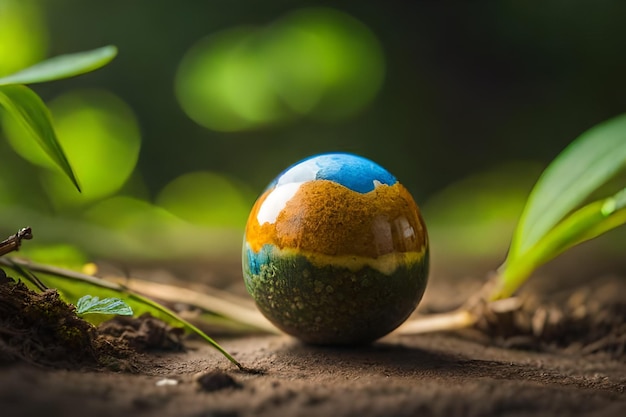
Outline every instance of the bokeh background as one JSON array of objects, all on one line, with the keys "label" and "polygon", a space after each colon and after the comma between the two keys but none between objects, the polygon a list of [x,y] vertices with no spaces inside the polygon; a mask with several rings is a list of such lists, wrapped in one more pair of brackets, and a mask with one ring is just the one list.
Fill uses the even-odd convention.
[{"label": "bokeh background", "polygon": [[[6,116],[2,114],[0,140],[0,232],[3,237],[28,224],[33,227],[36,239],[23,248],[26,254],[44,261],[106,259],[134,262],[187,258],[238,258],[244,224],[254,199],[277,173],[303,157],[322,152],[349,151],[368,157],[386,167],[406,185],[424,211],[436,257],[503,259],[515,222],[532,185],[546,164],[583,131],[626,110],[626,71],[626,1],[543,1],[540,7],[524,1],[475,2],[253,1],[248,0],[160,2],[148,0],[87,2],[76,0],[0,0],[0,75],[8,74],[51,56],[114,44],[120,53],[109,66],[77,78],[31,86],[49,105],[62,143],[85,189],[80,196],[33,146],[26,134]],[[616,231],[594,244],[603,259],[623,259],[624,231]]]}]

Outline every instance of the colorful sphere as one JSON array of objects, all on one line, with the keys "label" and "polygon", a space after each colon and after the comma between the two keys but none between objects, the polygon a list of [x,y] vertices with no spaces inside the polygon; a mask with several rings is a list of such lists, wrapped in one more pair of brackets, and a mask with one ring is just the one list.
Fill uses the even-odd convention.
[{"label": "colorful sphere", "polygon": [[246,287],[262,313],[279,328],[305,342],[313,344],[339,345],[368,343],[389,333],[407,319],[421,299],[427,283],[429,259],[429,248],[426,228],[418,207],[408,191],[388,171],[368,159],[348,153],[331,153],[311,157],[291,166],[277,177],[257,200],[251,211],[246,227],[243,248],[243,272]]}]

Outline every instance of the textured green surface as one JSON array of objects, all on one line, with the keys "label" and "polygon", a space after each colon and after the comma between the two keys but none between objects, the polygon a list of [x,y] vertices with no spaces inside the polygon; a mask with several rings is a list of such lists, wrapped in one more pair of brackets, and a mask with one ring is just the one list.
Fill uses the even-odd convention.
[{"label": "textured green surface", "polygon": [[421,299],[426,286],[428,273],[428,252],[421,261],[411,266],[401,266],[391,275],[385,275],[367,266],[355,272],[331,265],[320,268],[313,266],[304,256],[286,256],[262,265],[258,274],[251,274],[246,258],[243,263],[246,287],[255,300],[261,312],[279,328],[307,343],[327,345],[344,345],[368,343],[385,335],[401,324],[413,311]]}]

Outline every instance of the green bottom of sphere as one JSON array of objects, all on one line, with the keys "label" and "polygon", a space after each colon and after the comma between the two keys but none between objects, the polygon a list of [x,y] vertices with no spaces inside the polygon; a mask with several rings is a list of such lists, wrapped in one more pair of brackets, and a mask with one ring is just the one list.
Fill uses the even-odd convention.
[{"label": "green bottom of sphere", "polygon": [[283,331],[307,343],[322,345],[352,345],[369,343],[391,332],[408,318],[421,299],[427,283],[428,269],[428,252],[420,261],[410,265],[400,265],[392,274],[387,275],[367,266],[356,271],[331,265],[320,267],[314,266],[304,256],[298,255],[275,257],[252,268],[249,257],[255,255],[248,250],[244,254],[244,275],[246,287],[264,316]]}]

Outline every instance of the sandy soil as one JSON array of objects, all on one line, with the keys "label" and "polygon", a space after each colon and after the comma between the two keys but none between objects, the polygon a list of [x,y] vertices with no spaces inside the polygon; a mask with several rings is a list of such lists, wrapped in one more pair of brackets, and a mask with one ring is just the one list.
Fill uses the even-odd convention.
[{"label": "sandy soil", "polygon": [[[231,339],[223,343],[239,360],[262,372],[257,375],[241,372],[207,346],[193,342],[188,352],[151,354],[143,358],[140,373],[87,372],[44,369],[25,365],[6,366],[0,369],[0,401],[4,416],[93,416],[130,415],[189,416],[416,416],[472,416],[495,415],[518,416],[622,416],[626,410],[626,363],[600,355],[582,357],[512,350],[486,346],[459,335],[427,335],[388,339],[365,348],[353,349],[317,348],[303,345],[285,336],[260,336]],[[198,383],[198,373],[214,372],[209,377],[209,392]],[[166,379],[175,385],[162,385]],[[224,388],[220,389],[220,381],[225,379]]]},{"label": "sandy soil", "polygon": [[[14,362],[0,363],[0,408],[2,417],[39,416],[198,416],[489,416],[626,416],[625,300],[626,280],[616,276],[583,284],[586,307],[599,306],[600,310],[589,310],[587,316],[597,318],[600,311],[611,320],[589,322],[559,322],[545,343],[533,343],[529,335],[487,335],[476,330],[415,336],[390,336],[370,346],[358,348],[323,348],[304,345],[287,336],[250,335],[234,337],[218,336],[217,340],[244,365],[257,371],[249,373],[239,370],[209,346],[196,340],[186,340],[187,352],[154,352],[141,354],[133,364],[134,372],[55,369]],[[447,281],[431,287],[421,307],[423,312],[444,309],[457,302],[450,294],[462,299],[475,287]],[[580,289],[572,288],[561,294],[550,294],[546,288],[539,286],[533,290],[560,304],[580,296]],[[610,338],[602,337],[601,326],[593,323],[618,323],[607,327]],[[601,343],[584,338],[595,332]],[[619,309],[601,309],[610,301]],[[561,275],[571,281],[574,275],[568,273]],[[535,312],[546,306],[541,300]],[[239,271],[229,269],[235,276]]]}]

